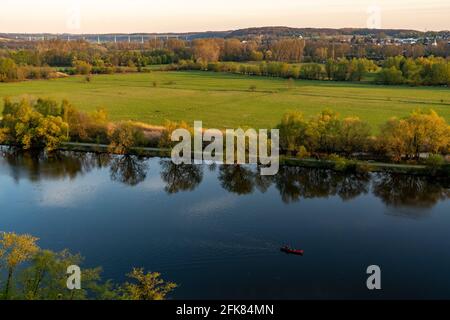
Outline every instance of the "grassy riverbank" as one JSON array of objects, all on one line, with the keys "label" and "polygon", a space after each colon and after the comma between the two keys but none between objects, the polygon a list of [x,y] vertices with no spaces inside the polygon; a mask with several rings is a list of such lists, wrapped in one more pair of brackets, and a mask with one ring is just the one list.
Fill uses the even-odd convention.
[{"label": "grassy riverbank", "polygon": [[[23,96],[52,98],[58,100],[67,99],[82,111],[93,111],[100,107],[105,107],[112,121],[125,120],[132,120],[154,125],[162,125],[166,120],[185,121],[192,125],[194,120],[202,120],[205,127],[222,129],[239,127],[270,128],[276,126],[283,115],[288,111],[294,110],[304,113],[306,117],[312,116],[327,108],[340,113],[342,117],[357,116],[369,123],[375,132],[379,131],[379,126],[393,116],[402,117],[407,115],[413,110],[419,108],[425,109],[432,108],[445,118],[450,118],[450,92],[449,88],[429,87],[382,86],[345,82],[317,81],[297,80],[290,83],[285,79],[195,71],[184,72],[160,72],[93,76],[91,82],[86,82],[84,77],[73,77],[44,81],[29,81],[14,83],[0,83],[0,98],[8,96],[17,99]],[[0,112],[3,107],[0,101]]]}]

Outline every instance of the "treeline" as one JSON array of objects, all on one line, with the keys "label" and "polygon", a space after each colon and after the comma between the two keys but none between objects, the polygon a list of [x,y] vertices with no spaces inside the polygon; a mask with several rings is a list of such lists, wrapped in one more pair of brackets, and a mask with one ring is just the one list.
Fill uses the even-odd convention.
[{"label": "treeline", "polygon": [[[450,125],[434,111],[423,111],[419,110],[412,112],[410,116],[401,119],[393,118],[387,121],[380,129],[380,134],[372,136],[372,129],[369,124],[356,117],[351,117],[340,119],[338,114],[330,110],[325,110],[315,117],[306,120],[301,113],[293,112],[286,114],[277,128],[280,130],[280,148],[285,153],[304,158],[322,153],[329,154],[337,153],[350,157],[357,154],[366,153],[374,155],[381,155],[390,158],[394,161],[409,160],[419,160],[422,153],[446,155],[450,153]],[[432,160],[440,159],[443,164],[444,158],[439,155]]]},{"label": "treeline", "polygon": [[450,85],[450,61],[442,58],[430,57],[426,58],[422,57],[415,59],[400,56],[391,57],[386,60],[381,71],[377,75],[376,81],[381,84],[398,84],[421,85]]},{"label": "treeline", "polygon": [[64,142],[79,142],[101,144],[108,144],[112,153],[127,154],[133,147],[157,147],[159,142],[155,135],[154,129],[144,124],[130,121],[111,122],[105,109],[99,109],[94,112],[88,113],[78,110],[65,99],[60,104],[50,99],[39,99],[35,100],[23,99],[17,102],[5,98],[0,127],[0,144],[12,145],[24,150],[45,150],[49,152],[56,150]]},{"label": "treeline", "polygon": [[[418,84],[444,84],[443,77],[434,73],[442,73],[444,64],[448,65],[448,43],[443,43],[426,50],[418,45],[403,46],[360,43],[356,41],[349,43],[315,39],[307,40],[296,37],[265,40],[259,39],[246,40],[217,38],[211,39],[197,39],[190,41],[175,39],[156,39],[141,43],[94,44],[83,41],[70,42],[57,40],[37,42],[32,49],[0,49],[0,81],[16,81],[26,79],[45,79],[63,76],[56,68],[66,74],[107,74],[127,72],[142,72],[149,71],[148,66],[180,64],[181,69],[190,66],[194,69],[210,69],[207,64],[253,61],[261,64],[259,68],[251,65],[232,71],[247,74],[264,74],[306,79],[359,80],[363,72],[376,70],[376,66],[384,61],[383,69],[378,79],[378,83],[393,84],[405,83]],[[223,68],[234,68],[234,66],[226,64]],[[220,69],[220,66],[210,66],[214,69]],[[427,65],[431,65],[431,71],[427,70]],[[430,55],[444,57],[439,59]],[[301,67],[295,64],[304,63]],[[435,74],[429,76],[430,71]],[[287,66],[282,63],[291,64]]]},{"label": "treeline", "polygon": [[361,81],[363,77],[366,73],[376,71],[378,68],[371,60],[354,58],[353,60],[341,59],[337,61],[329,59],[325,65],[316,63],[292,64],[281,62],[272,62],[246,63],[224,62],[207,63],[181,60],[179,64],[168,66],[163,70],[198,70],[220,72],[227,72],[246,75],[251,75],[277,77],[297,79],[318,80]]},{"label": "treeline", "polygon": [[0,127],[0,143],[4,143],[17,146],[24,150],[37,149],[44,149],[50,152],[58,148],[60,143],[68,141],[93,142],[102,143],[108,142],[108,134],[111,127],[110,123],[107,118],[106,110],[100,109],[92,113],[85,113],[78,110],[65,100],[60,104],[53,100],[49,99],[39,99],[35,101],[23,99],[17,103],[5,98]]},{"label": "treeline", "polygon": [[[315,117],[306,120],[301,113],[292,112],[285,115],[277,127],[280,131],[280,147],[282,153],[303,158],[306,157],[336,154],[351,157],[363,154],[388,158],[394,161],[410,160],[419,161],[423,153],[439,155],[450,155],[450,127],[446,120],[433,111],[414,111],[407,118],[391,118],[380,129],[380,133],[375,136],[369,124],[356,117],[340,118],[336,112],[325,110]],[[33,101],[23,100],[19,102],[4,101],[3,118],[0,123],[0,143],[14,145],[26,150],[33,149],[43,149],[50,151],[57,149],[61,143],[67,141],[109,144],[110,152],[124,154],[132,152],[135,147],[171,147],[170,135],[174,129],[181,128],[191,129],[186,123],[167,122],[163,129],[150,129],[147,125],[129,121],[113,122],[109,121],[106,111],[101,109],[91,113],[81,112],[66,101],[59,104],[52,100],[40,99]],[[437,156],[434,160],[443,162],[443,157]]]},{"label": "treeline", "polygon": [[87,268],[81,270],[82,289],[71,290],[67,289],[67,267],[75,265],[81,267],[84,259],[80,254],[73,255],[67,250],[58,252],[42,249],[37,245],[38,239],[30,235],[21,235],[14,233],[0,232],[0,275],[1,283],[0,300],[84,300],[88,299],[95,300],[163,300],[178,286],[173,283],[164,281],[159,273],[145,273],[143,269],[135,268],[127,276],[130,280],[122,284],[116,284],[111,281],[101,282],[101,268]]},{"label": "treeline", "polygon": [[450,52],[450,47],[447,40],[438,41],[435,45],[431,43],[427,44],[416,43],[416,44],[385,43],[386,39],[380,38],[374,44],[372,39],[356,38],[352,38],[350,42],[345,42],[333,40],[315,39],[306,41],[304,56],[304,62],[315,62],[324,63],[327,59],[352,58],[365,58],[376,61],[383,61],[390,57],[401,56],[408,58],[414,58],[432,56],[447,58]]},{"label": "treeline", "polygon": [[62,77],[63,75],[53,68],[46,66],[37,66],[23,65],[21,66],[16,64],[12,59],[8,58],[4,58],[0,57],[0,82],[5,82],[20,81],[28,79],[48,79]]},{"label": "treeline", "polygon": [[375,75],[374,79],[367,80],[378,84],[393,85],[406,84],[416,86],[420,85],[433,86],[450,85],[450,62],[442,58],[433,57],[412,59],[399,56],[390,58],[385,62],[381,68],[376,65],[373,61],[363,58],[354,58],[350,60],[345,58],[336,60],[328,59],[325,64],[313,63],[292,64],[281,62],[240,63],[230,62],[222,62],[208,63],[182,60],[177,64],[173,64],[162,69],[164,70],[196,70],[220,72],[227,72],[239,74],[312,80],[357,81],[362,81],[365,77],[371,73]]},{"label": "treeline", "polygon": [[139,43],[115,43],[95,44],[82,41],[68,41],[54,40],[37,42],[25,49],[19,47],[0,50],[0,56],[12,59],[16,64],[22,65],[62,67],[71,67],[74,60],[83,60],[94,66],[131,66],[142,67],[147,65],[176,63],[180,60],[202,60],[207,62],[224,61],[258,61],[313,62],[324,63],[327,59],[354,58],[365,58],[378,61],[383,61],[390,57],[401,55],[407,58],[416,58],[424,56],[435,56],[447,58],[450,52],[450,47],[447,41],[443,40],[433,44],[391,44],[382,39],[377,43],[367,42],[363,39],[355,38],[348,41],[339,38],[319,39],[303,39],[293,35],[289,37],[278,37],[269,39],[253,38],[244,40],[235,38],[217,38],[188,40],[174,39],[154,39]]}]

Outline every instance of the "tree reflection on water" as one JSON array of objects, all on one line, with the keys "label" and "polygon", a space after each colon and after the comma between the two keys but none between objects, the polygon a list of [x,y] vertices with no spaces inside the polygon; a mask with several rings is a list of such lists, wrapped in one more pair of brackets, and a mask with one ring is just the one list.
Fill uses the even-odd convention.
[{"label": "tree reflection on water", "polygon": [[111,180],[119,182],[131,186],[135,186],[144,181],[147,175],[148,169],[148,165],[146,159],[135,156],[127,155],[121,156],[116,156],[112,158],[110,165],[110,172]]},{"label": "tree reflection on water", "polygon": [[168,160],[160,160],[161,172],[161,179],[166,183],[165,190],[168,194],[172,194],[177,193],[183,191],[193,191],[199,186],[203,179],[203,167],[199,165],[175,165],[172,161]]},{"label": "tree reflection on water", "polygon": [[254,177],[255,179],[255,173],[251,169],[241,165],[221,165],[219,169],[219,176],[218,178],[220,182],[222,187],[229,192],[234,193],[240,195],[245,195],[250,194],[254,192],[255,184]]},{"label": "tree reflection on water", "polygon": [[65,179],[65,178],[74,179],[79,175],[90,172],[92,169],[105,167],[109,165],[110,157],[108,154],[77,153],[69,152],[60,152],[49,155],[44,153],[23,152],[13,148],[2,148],[1,153],[0,162],[4,162],[7,166],[11,176],[17,183],[22,177],[34,182],[44,179],[50,180]]},{"label": "tree reflection on water", "polygon": [[[382,173],[371,174],[367,173],[340,173],[329,170],[305,168],[288,166],[282,167],[276,176],[261,176],[259,167],[243,165],[208,165],[209,174],[217,173],[217,178],[222,188],[228,192],[238,195],[249,195],[258,191],[264,193],[269,191],[272,187],[276,189],[284,203],[293,203],[306,199],[338,196],[345,202],[365,194],[370,193],[379,198],[389,207],[424,208],[431,208],[439,202],[450,198],[450,177],[444,177],[438,180],[431,177]],[[109,168],[111,180],[130,186],[136,186],[145,180],[150,170],[148,159],[135,156],[113,156],[105,154],[61,152],[51,155],[19,152],[9,148],[0,148],[0,174],[5,171],[18,183],[22,178],[34,182],[46,180],[74,179],[95,169]],[[169,194],[194,191],[203,181],[205,165],[175,165],[168,159],[161,159],[159,163],[160,167],[160,177],[165,186],[165,191]]]},{"label": "tree reflection on water", "polygon": [[431,177],[422,177],[394,174],[378,174],[374,176],[373,189],[373,193],[383,201],[387,206],[402,207],[410,207],[431,208],[438,202],[450,198],[450,188],[443,186],[449,181],[437,181]]}]

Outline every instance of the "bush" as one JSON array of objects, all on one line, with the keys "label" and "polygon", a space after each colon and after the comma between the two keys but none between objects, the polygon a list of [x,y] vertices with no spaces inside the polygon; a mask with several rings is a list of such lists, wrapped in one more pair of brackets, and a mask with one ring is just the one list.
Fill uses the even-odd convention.
[{"label": "bush", "polygon": [[17,66],[13,60],[8,58],[1,58],[0,56],[0,82],[8,82],[12,81],[19,80],[18,70]]},{"label": "bush", "polygon": [[193,133],[192,127],[191,129],[186,122],[183,122],[179,123],[170,121],[166,121],[164,128],[164,129],[160,138],[159,145],[160,148],[172,148],[175,144],[176,146],[177,142],[173,142],[171,138],[172,133],[177,129],[185,129],[192,133]]},{"label": "bush", "polygon": [[430,155],[429,155],[425,162],[427,166],[433,169],[437,169],[441,167],[446,163],[445,159],[442,155],[436,154],[432,154]]},{"label": "bush", "polygon": [[137,127],[130,121],[126,121],[124,122],[120,122],[110,129],[108,136],[109,136],[110,142],[109,148],[113,153],[124,154],[128,154],[134,148],[142,144],[144,140],[144,135],[141,129]]},{"label": "bush", "polygon": [[319,80],[323,79],[323,72],[322,65],[314,63],[309,63],[311,64],[306,64],[301,66],[300,71],[300,77],[301,79],[314,80]]},{"label": "bush", "polygon": [[76,74],[85,75],[87,75],[91,73],[93,68],[92,69],[92,65],[85,61],[80,60],[76,60],[73,62],[73,66],[75,70]]},{"label": "bush", "polygon": [[297,150],[297,158],[302,159],[309,158],[311,156],[310,152],[308,152],[305,146],[300,146]]},{"label": "bush", "polygon": [[328,157],[328,160],[334,162],[334,170],[344,172],[354,172],[357,170],[358,166],[356,161],[346,159],[335,154],[333,154]]},{"label": "bush", "polygon": [[384,68],[378,73],[376,78],[376,82],[380,84],[393,85],[398,85],[404,83],[403,73],[400,71],[393,66],[389,68]]}]

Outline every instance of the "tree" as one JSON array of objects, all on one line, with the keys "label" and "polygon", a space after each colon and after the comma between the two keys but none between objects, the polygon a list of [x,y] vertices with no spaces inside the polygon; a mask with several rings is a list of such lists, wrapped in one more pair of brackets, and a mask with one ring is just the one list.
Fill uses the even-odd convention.
[{"label": "tree", "polygon": [[0,82],[6,82],[13,81],[18,79],[18,69],[16,64],[12,59],[0,57]]},{"label": "tree", "polygon": [[302,114],[298,112],[289,112],[282,117],[281,123],[277,127],[280,131],[280,146],[282,150],[292,153],[298,151],[300,147],[305,145],[306,141],[305,131],[306,133],[307,124]]},{"label": "tree", "polygon": [[220,55],[220,47],[216,39],[198,39],[194,40],[193,44],[194,56],[197,61],[206,63],[211,62],[218,62]]},{"label": "tree", "polygon": [[249,57],[251,61],[262,61],[264,58],[264,54],[262,52],[253,50],[250,54],[250,57]]},{"label": "tree", "polygon": [[3,295],[4,299],[9,299],[9,296],[11,288],[11,282],[13,278],[14,271],[16,270],[17,266],[26,261],[30,260],[38,250],[36,243],[38,239],[29,235],[18,235],[14,233],[0,233],[0,259],[1,265],[5,265],[7,269],[7,278]]},{"label": "tree", "polygon": [[300,71],[300,78],[304,79],[313,80],[318,80],[322,79],[323,72],[322,65],[315,63],[308,63],[310,64],[305,64],[301,66]]},{"label": "tree", "polygon": [[339,135],[339,148],[343,151],[348,155],[349,155],[355,152],[362,152],[367,149],[369,137],[370,137],[371,129],[368,123],[362,121],[357,117],[350,117],[344,119],[341,124]]},{"label": "tree", "polygon": [[5,128],[0,128],[0,144],[4,144],[8,142],[7,138],[8,134],[7,133],[7,129]]},{"label": "tree", "polygon": [[[6,275],[5,288],[0,295],[0,299],[31,300],[81,300],[90,299],[113,300],[162,300],[178,286],[174,283],[164,281],[159,273],[144,273],[143,269],[134,269],[128,276],[134,281],[119,285],[110,281],[102,282],[101,277],[101,268],[82,268],[82,288],[78,290],[68,290],[67,285],[67,268],[72,265],[82,266],[84,259],[80,254],[73,255],[67,250],[56,252],[39,248],[36,243],[38,239],[28,235],[22,235],[2,232],[0,236],[0,278]],[[5,266],[6,272],[2,270]]]},{"label": "tree", "polygon": [[385,123],[381,128],[381,134],[379,137],[379,148],[387,154],[391,156],[394,161],[400,161],[404,155],[408,152],[406,140],[408,135],[407,131],[408,129],[407,124],[405,120],[400,120],[394,117]]},{"label": "tree", "polygon": [[71,139],[77,141],[82,141],[88,138],[88,130],[87,125],[88,127],[90,121],[88,115],[79,111],[71,104],[67,100],[63,100],[61,107],[62,109],[62,115],[65,122],[68,123],[69,129],[67,133],[67,139]]},{"label": "tree", "polygon": [[409,127],[408,133],[412,136],[409,137],[409,144],[410,152],[418,159],[421,152],[430,152],[435,154],[441,152],[446,152],[449,150],[445,150],[450,142],[450,127],[446,122],[444,118],[439,116],[434,110],[424,111],[420,110],[416,110],[406,120]]},{"label": "tree", "polygon": [[9,100],[5,100],[5,107],[3,111],[3,119],[2,123],[4,138],[8,143],[14,144],[20,146],[23,150],[36,149],[45,149],[49,151],[55,150],[59,144],[67,139],[68,124],[62,120],[61,116],[44,115],[36,110],[36,106],[42,106],[42,104],[31,104],[28,100],[23,100],[18,103],[13,103]]},{"label": "tree", "polygon": [[270,45],[270,51],[274,60],[278,61],[291,62],[298,62],[302,61],[305,45],[305,41],[302,39],[282,39],[274,42]]},{"label": "tree", "polygon": [[109,147],[112,152],[122,154],[126,154],[130,152],[132,148],[133,148],[143,143],[144,137],[142,130],[135,125],[130,121],[124,121],[117,124],[110,130],[109,135],[110,143]]},{"label": "tree", "polygon": [[403,63],[401,71],[402,71],[403,75],[403,76],[406,80],[407,83],[413,85],[419,85],[422,81],[420,73],[421,73],[421,66],[417,64],[416,63],[413,59],[409,58]]},{"label": "tree", "polygon": [[89,63],[85,61],[80,60],[76,60],[73,62],[73,66],[75,69],[76,74],[85,75],[89,75],[92,71],[92,65]]},{"label": "tree", "polygon": [[36,103],[34,107],[34,109],[42,115],[45,116],[61,116],[62,114],[62,106],[57,103],[56,101],[49,99],[45,99],[39,98]]},{"label": "tree", "polygon": [[309,149],[310,151],[317,150],[324,151],[329,153],[334,151],[338,149],[339,137],[340,132],[341,128],[341,123],[338,118],[338,114],[331,110],[327,109],[320,113],[317,117],[309,121],[306,133],[308,141]]},{"label": "tree", "polygon": [[166,121],[165,126],[164,124],[164,129],[159,140],[159,147],[162,148],[171,148],[177,144],[179,142],[173,142],[171,138],[173,132],[178,129],[184,129],[188,130],[191,134],[192,137],[193,133],[193,129],[185,122],[181,122],[179,123],[170,121]]},{"label": "tree", "polygon": [[123,285],[122,289],[123,293],[122,298],[125,300],[164,300],[168,294],[174,290],[177,286],[176,284],[171,282],[167,282],[161,279],[161,273],[144,273],[144,270],[141,268],[134,268],[132,272],[128,274],[128,277],[132,279],[135,282],[128,282]]},{"label": "tree", "polygon": [[40,142],[36,142],[36,146],[42,145],[47,152],[51,152],[57,149],[61,142],[67,141],[68,124],[63,121],[61,117],[48,116],[46,117],[41,117],[39,121],[38,127],[36,129],[36,138],[34,138]]},{"label": "tree", "polygon": [[17,293],[18,298],[29,300],[81,300],[86,299],[96,291],[101,291],[102,285],[99,283],[100,279],[101,268],[83,269],[82,277],[83,287],[79,290],[69,290],[67,287],[67,268],[72,265],[76,265],[80,266],[83,262],[83,257],[79,254],[73,255],[67,249],[60,252],[55,252],[48,250],[39,249],[30,262],[31,265],[22,272],[19,280],[21,284],[20,289],[22,291]]},{"label": "tree", "polygon": [[404,81],[403,75],[401,71],[394,66],[393,66],[389,68],[383,68],[377,75],[376,82],[381,83],[379,84],[395,85],[402,84]]},{"label": "tree", "polygon": [[350,63],[350,67],[348,79],[352,81],[361,81],[363,76],[368,72],[367,63],[363,60],[365,59],[352,59]]},{"label": "tree", "polygon": [[337,70],[337,66],[335,60],[333,59],[327,59],[325,66],[326,73],[329,80],[334,80]]},{"label": "tree", "polygon": [[393,118],[386,123],[382,128],[379,139],[385,152],[391,155],[397,161],[401,160],[403,157],[419,159],[421,152],[442,153],[447,153],[450,142],[450,126],[446,123],[445,119],[441,117],[433,110],[427,111],[416,110],[410,116],[402,119]]},{"label": "tree", "polygon": [[224,48],[222,54],[222,60],[225,61],[241,61],[245,59],[244,54],[244,49],[242,44],[240,40],[236,39],[226,39],[224,43]]}]

